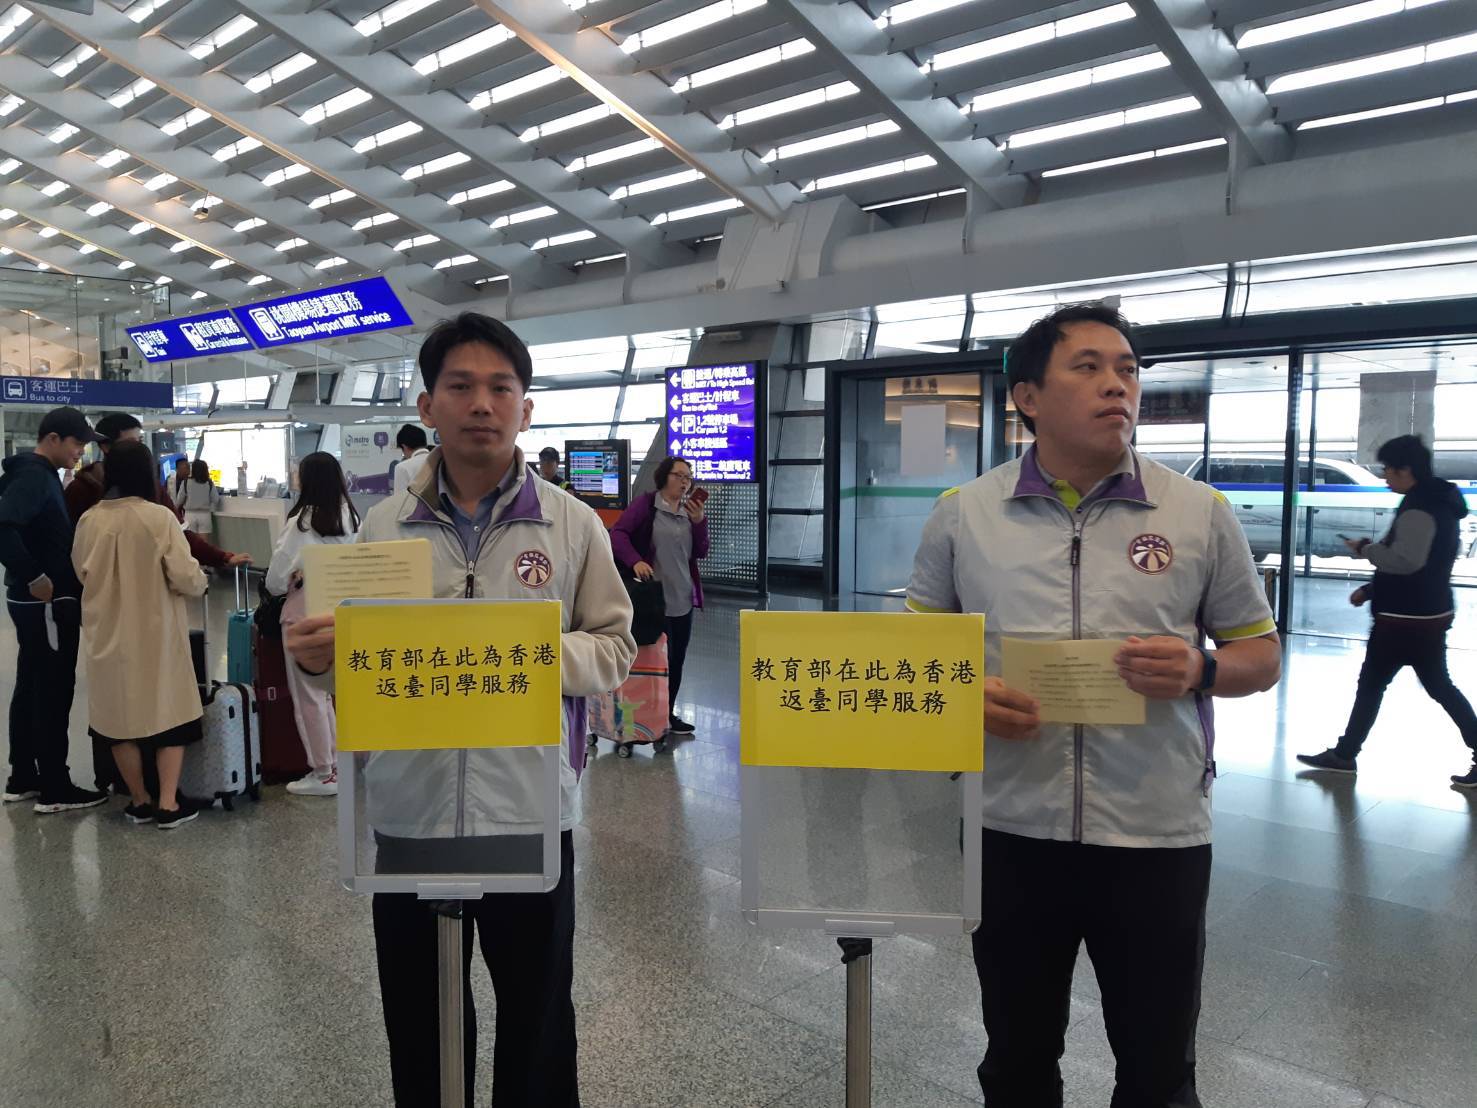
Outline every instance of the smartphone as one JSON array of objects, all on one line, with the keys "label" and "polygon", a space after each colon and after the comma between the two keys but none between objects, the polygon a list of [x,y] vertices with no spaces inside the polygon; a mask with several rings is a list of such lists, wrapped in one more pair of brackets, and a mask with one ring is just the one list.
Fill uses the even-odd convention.
[{"label": "smartphone", "polygon": [[709,490],[701,486],[693,487],[688,495],[688,499],[695,503],[702,508],[709,496]]}]

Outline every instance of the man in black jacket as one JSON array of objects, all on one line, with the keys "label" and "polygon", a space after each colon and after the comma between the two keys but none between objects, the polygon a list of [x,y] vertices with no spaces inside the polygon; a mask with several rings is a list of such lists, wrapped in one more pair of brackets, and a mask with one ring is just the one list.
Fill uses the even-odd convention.
[{"label": "man in black jacket", "polygon": [[53,813],[97,806],[106,801],[106,794],[78,787],[71,780],[68,764],[69,727],[80,633],[80,585],[71,562],[74,526],[69,516],[57,470],[76,466],[86,445],[99,438],[79,410],[62,406],[47,413],[40,424],[36,451],[4,459],[0,487],[0,561],[5,567],[7,609],[16,628],[18,648],[14,690],[9,717],[10,775],[2,795],[5,803],[37,798],[35,812]]},{"label": "man in black jacket", "polygon": [[1354,774],[1358,755],[1376,719],[1386,687],[1403,666],[1412,666],[1426,691],[1449,714],[1475,758],[1471,771],[1450,778],[1457,787],[1477,789],[1477,714],[1449,676],[1446,657],[1446,635],[1453,622],[1455,605],[1450,579],[1461,544],[1460,522],[1469,512],[1463,496],[1455,486],[1434,476],[1432,453],[1418,436],[1408,435],[1389,440],[1376,454],[1392,491],[1403,495],[1393,528],[1383,542],[1347,540],[1352,553],[1370,561],[1376,569],[1372,581],[1351,595],[1356,606],[1371,602],[1374,621],[1350,719],[1336,746],[1317,754],[1296,756],[1300,762],[1318,769]]}]

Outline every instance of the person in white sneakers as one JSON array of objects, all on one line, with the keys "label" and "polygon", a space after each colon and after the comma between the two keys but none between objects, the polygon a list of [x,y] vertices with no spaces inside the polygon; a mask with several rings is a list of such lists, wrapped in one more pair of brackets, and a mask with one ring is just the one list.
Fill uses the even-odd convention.
[{"label": "person in white sneakers", "polygon": [[[274,550],[265,585],[270,594],[286,597],[280,617],[284,631],[307,614],[302,586],[302,549],[309,545],[354,543],[361,519],[351,502],[341,466],[331,454],[316,451],[303,459],[299,467],[299,495]],[[321,687],[306,682],[296,664],[286,667],[297,727],[312,770],[302,778],[287,785],[288,791],[296,795],[337,796],[336,719],[331,695]]]}]

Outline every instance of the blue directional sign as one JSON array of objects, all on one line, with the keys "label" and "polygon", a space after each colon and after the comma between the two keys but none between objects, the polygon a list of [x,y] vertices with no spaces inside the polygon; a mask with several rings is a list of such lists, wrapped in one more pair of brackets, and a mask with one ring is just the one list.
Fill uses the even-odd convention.
[{"label": "blue directional sign", "polygon": [[753,363],[731,365],[675,368],[667,370],[668,451],[689,461],[696,482],[751,482],[756,480],[756,429],[755,425],[757,366]]},{"label": "blue directional sign", "polygon": [[8,377],[0,377],[0,404],[31,404],[55,407],[67,405],[88,408],[108,408],[128,411],[153,408],[168,409],[173,407],[173,385],[167,382],[153,383],[38,377]]},{"label": "blue directional sign", "polygon": [[209,355],[242,352],[252,350],[251,341],[230,311],[224,309],[213,312],[126,328],[129,338],[148,362],[155,363]]},{"label": "blue directional sign", "polygon": [[264,348],[347,336],[411,325],[413,321],[385,278],[378,276],[341,285],[286,296],[234,309],[236,317],[257,347]]}]

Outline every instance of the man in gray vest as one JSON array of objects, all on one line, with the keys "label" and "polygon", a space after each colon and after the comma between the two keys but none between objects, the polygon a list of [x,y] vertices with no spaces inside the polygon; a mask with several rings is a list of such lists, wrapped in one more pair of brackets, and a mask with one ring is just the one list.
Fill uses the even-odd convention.
[{"label": "man in gray vest", "polygon": [[[1107,1032],[1117,1061],[1113,1108],[1196,1108],[1195,1051],[1211,861],[1210,793],[1214,775],[1212,697],[1248,695],[1271,687],[1280,678],[1280,647],[1246,539],[1223,496],[1138,454],[1130,445],[1139,408],[1139,361],[1130,325],[1114,310],[1097,304],[1065,307],[1033,325],[1012,344],[1007,362],[1013,400],[1036,441],[1024,456],[942,496],[925,527],[908,592],[908,606],[916,610],[986,614],[985,726],[990,736],[984,779],[983,862],[987,912],[972,940],[989,1046],[978,1073],[988,1108],[1049,1108],[1062,1105],[1061,1058],[1077,947],[1085,941],[1101,990]],[[1147,702],[1143,726],[1042,723],[1037,701],[1000,680],[1002,636],[1058,640],[1117,639],[1116,675]],[[1202,647],[1207,632],[1218,649]]]}]

